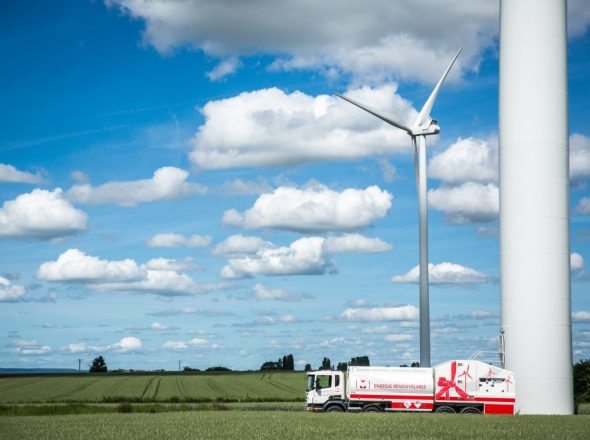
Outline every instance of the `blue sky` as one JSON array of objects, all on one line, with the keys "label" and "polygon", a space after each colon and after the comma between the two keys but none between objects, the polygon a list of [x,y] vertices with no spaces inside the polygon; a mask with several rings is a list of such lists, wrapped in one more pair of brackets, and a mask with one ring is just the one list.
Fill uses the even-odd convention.
[{"label": "blue sky", "polygon": [[[424,13],[407,15],[407,2],[352,2],[336,9],[330,2],[246,2],[110,0],[71,2],[15,2],[0,6],[0,93],[2,97],[0,143],[0,367],[77,367],[102,354],[110,368],[176,369],[179,362],[199,369],[219,364],[238,369],[257,368],[265,361],[293,353],[298,369],[308,362],[317,367],[325,355],[337,362],[368,354],[373,364],[397,365],[418,360],[417,314],[418,288],[414,269],[418,261],[417,201],[410,145],[407,136],[330,95],[336,90],[411,121],[459,45],[465,47],[431,113],[442,126],[437,140],[429,139],[432,362],[465,357],[478,350],[496,352],[499,326],[497,167],[498,5],[494,2],[412,2]],[[590,64],[589,14],[581,1],[569,1],[569,45],[572,302],[575,359],[590,357],[590,305],[586,259],[590,258],[590,136],[588,115]]]}]

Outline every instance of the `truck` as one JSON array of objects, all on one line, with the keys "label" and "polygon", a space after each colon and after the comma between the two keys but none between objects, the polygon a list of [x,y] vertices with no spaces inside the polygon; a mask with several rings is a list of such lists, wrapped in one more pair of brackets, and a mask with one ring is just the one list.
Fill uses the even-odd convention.
[{"label": "truck", "polygon": [[307,411],[324,412],[423,412],[454,413],[515,414],[515,374],[508,370],[476,360],[452,360],[430,368],[362,366],[349,366],[345,372],[334,370],[323,370],[307,372],[306,407]]}]

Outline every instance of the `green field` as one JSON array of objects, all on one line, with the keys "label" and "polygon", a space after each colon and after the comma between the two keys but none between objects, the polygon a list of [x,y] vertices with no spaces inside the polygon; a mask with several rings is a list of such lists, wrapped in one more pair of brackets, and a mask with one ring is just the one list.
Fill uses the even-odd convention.
[{"label": "green field", "polygon": [[0,431],[3,439],[39,439],[48,438],[71,439],[87,438],[98,439],[130,438],[153,439],[226,439],[339,438],[393,438],[414,439],[418,438],[487,439],[527,438],[544,439],[587,439],[590,431],[590,416],[476,416],[433,414],[329,414],[262,412],[245,411],[241,412],[226,411],[222,412],[182,412],[158,414],[106,414],[46,417],[0,417]]},{"label": "green field", "polygon": [[305,375],[301,373],[246,373],[167,375],[61,375],[0,377],[0,403],[92,402],[118,402],[122,401],[143,402],[199,402],[218,401],[237,402],[260,401],[303,401],[305,388]]}]

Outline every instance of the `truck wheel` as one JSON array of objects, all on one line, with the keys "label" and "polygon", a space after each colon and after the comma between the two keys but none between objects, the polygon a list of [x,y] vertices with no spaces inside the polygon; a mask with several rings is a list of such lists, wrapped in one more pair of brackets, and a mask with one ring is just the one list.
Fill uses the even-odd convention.
[{"label": "truck wheel", "polygon": [[382,410],[379,406],[375,405],[368,405],[363,408],[363,412],[382,412]]},{"label": "truck wheel", "polygon": [[337,405],[333,405],[329,407],[324,411],[327,412],[344,412],[344,410],[341,406]]},{"label": "truck wheel", "polygon": [[460,410],[461,415],[462,414],[480,414],[481,412],[481,410],[475,407],[465,407]]},{"label": "truck wheel", "polygon": [[454,408],[447,406],[439,406],[441,407],[437,407],[435,410],[436,413],[455,413],[455,412]]}]

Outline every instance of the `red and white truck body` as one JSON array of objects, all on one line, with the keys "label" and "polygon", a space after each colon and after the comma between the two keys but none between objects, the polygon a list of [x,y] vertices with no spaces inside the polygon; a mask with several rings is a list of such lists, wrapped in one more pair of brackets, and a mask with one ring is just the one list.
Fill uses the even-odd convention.
[{"label": "red and white truck body", "polygon": [[475,360],[454,360],[429,368],[387,367],[368,367],[350,366],[346,372],[321,370],[308,373],[308,384],[306,400],[306,408],[311,411],[394,411],[429,412],[451,412],[497,414],[514,414],[515,392],[515,377],[513,372]]}]

